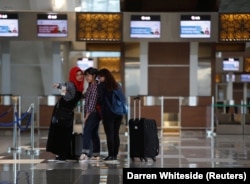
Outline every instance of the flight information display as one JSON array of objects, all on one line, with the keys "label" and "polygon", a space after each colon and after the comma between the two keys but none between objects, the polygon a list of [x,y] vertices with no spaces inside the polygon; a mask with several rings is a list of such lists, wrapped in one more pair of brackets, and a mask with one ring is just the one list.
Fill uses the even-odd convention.
[{"label": "flight information display", "polygon": [[18,22],[18,14],[14,13],[0,13],[0,37],[17,37],[19,36],[19,32],[18,27],[19,29]]},{"label": "flight information display", "polygon": [[67,15],[65,14],[38,14],[37,17],[37,36],[40,37],[67,37],[68,33],[68,28]]}]

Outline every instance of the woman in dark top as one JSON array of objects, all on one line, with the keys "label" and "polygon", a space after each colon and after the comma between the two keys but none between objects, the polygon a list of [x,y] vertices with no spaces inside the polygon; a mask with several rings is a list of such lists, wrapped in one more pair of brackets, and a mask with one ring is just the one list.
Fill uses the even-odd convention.
[{"label": "woman in dark top", "polygon": [[98,102],[101,106],[101,112],[104,129],[106,135],[108,151],[108,156],[103,160],[108,161],[117,160],[117,156],[119,151],[120,143],[119,132],[122,119],[123,116],[121,115],[114,114],[109,107],[105,99],[106,97],[109,102],[112,102],[112,95],[113,91],[118,89],[121,87],[120,86],[116,81],[110,71],[106,69],[100,69],[98,73],[98,78],[99,76],[100,83],[98,87],[98,91],[99,95]]},{"label": "woman in dark top", "polygon": [[[65,161],[70,155],[70,143],[73,130],[74,109],[76,106],[78,101],[81,99],[84,86],[84,78],[83,71],[78,67],[74,67],[70,70],[69,77],[69,81],[64,84],[58,83],[53,85],[53,87],[58,89],[65,90],[63,95],[58,101],[54,108],[51,120],[48,136],[46,151],[51,152],[56,155],[56,160]],[[55,115],[59,112],[63,112],[58,116]],[[66,89],[63,87],[66,86]]]}]

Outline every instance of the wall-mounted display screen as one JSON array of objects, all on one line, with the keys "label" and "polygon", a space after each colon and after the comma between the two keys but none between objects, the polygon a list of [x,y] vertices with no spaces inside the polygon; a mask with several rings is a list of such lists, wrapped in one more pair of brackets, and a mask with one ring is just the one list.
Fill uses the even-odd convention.
[{"label": "wall-mounted display screen", "polygon": [[88,58],[78,58],[77,62],[77,66],[83,70],[83,71],[90,67],[94,67],[94,61]]},{"label": "wall-mounted display screen", "polygon": [[131,15],[130,26],[130,37],[133,38],[160,38],[161,25],[160,16],[158,15]]},{"label": "wall-mounted display screen", "polygon": [[210,38],[211,36],[211,24],[210,15],[181,15],[180,24],[180,37],[183,38]]},{"label": "wall-mounted display screen", "polygon": [[14,13],[0,13],[0,37],[17,37],[19,36],[18,23],[18,14]]},{"label": "wall-mounted display screen", "polygon": [[250,74],[241,74],[241,80],[240,78],[241,82],[250,82]]},{"label": "wall-mounted display screen", "polygon": [[37,36],[40,37],[67,37],[68,30],[67,27],[68,29],[67,23],[68,25],[67,19],[67,15],[65,14],[38,14],[37,17]]},{"label": "wall-mounted display screen", "polygon": [[241,72],[242,70],[242,61],[238,58],[224,58],[222,62],[222,70],[224,71]]}]

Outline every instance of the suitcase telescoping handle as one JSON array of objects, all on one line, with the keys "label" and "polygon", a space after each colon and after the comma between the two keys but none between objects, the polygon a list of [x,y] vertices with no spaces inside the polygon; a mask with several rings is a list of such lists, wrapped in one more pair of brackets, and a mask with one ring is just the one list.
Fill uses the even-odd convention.
[{"label": "suitcase telescoping handle", "polygon": [[141,117],[141,97],[142,96],[138,95],[133,98],[134,104],[134,119],[136,119],[136,102],[138,99],[138,111],[139,109],[138,116],[139,120]]}]

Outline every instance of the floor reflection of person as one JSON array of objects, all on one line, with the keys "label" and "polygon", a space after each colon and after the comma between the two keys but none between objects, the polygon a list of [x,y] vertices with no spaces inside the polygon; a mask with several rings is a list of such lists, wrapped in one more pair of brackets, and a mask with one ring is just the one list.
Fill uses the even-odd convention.
[{"label": "floor reflection of person", "polygon": [[120,181],[121,179],[119,171],[121,170],[117,167],[117,164],[110,164],[106,166],[108,166],[107,180],[107,184],[117,184],[122,182]]},{"label": "floor reflection of person", "polygon": [[[82,174],[82,170],[76,169],[72,169],[68,170],[70,169],[66,168],[71,166],[68,166],[68,162],[67,164],[58,164],[63,166],[60,166],[60,168],[55,168],[51,170],[46,170],[46,184],[63,184],[65,183],[70,184],[77,183],[77,182]],[[81,183],[83,183],[82,181]],[[86,183],[88,183],[87,181]],[[90,184],[92,184],[91,182]],[[93,184],[95,184],[94,182]]]}]

